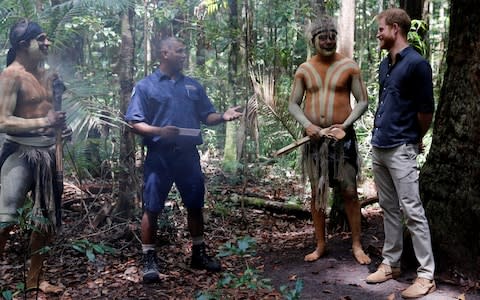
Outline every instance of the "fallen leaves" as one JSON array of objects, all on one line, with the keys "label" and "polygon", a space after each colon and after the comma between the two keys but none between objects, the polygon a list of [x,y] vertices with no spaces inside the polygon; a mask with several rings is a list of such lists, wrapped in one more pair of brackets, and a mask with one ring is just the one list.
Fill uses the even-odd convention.
[{"label": "fallen leaves", "polygon": [[60,285],[59,286],[53,285],[46,281],[42,281],[39,285],[39,289],[43,292],[46,293],[52,293],[57,294],[63,292],[64,288],[64,286]]},{"label": "fallen leaves", "polygon": [[[54,294],[47,299],[193,299],[200,291],[215,291],[222,274],[193,270],[189,267],[191,243],[187,228],[185,209],[180,203],[178,194],[172,193],[169,198],[171,202],[159,228],[157,250],[161,263],[161,283],[146,285],[142,283],[140,227],[140,219],[133,219],[123,224],[104,224],[96,229],[91,226],[91,221],[95,219],[95,213],[103,207],[106,200],[114,202],[114,198],[85,196],[79,189],[70,186],[69,202],[64,211],[64,231],[57,237],[45,267],[45,278],[61,289],[45,287],[46,293]],[[264,255],[272,254],[271,260],[278,265],[286,264],[277,254],[283,249],[303,249],[312,244],[314,233],[311,221],[270,214],[261,209],[250,209],[243,212],[239,209],[229,206],[225,199],[233,189],[236,194],[241,194],[241,187],[232,186],[221,181],[211,185],[210,190],[218,190],[222,192],[210,194],[207,204],[213,207],[213,203],[222,203],[226,208],[220,212],[210,208],[209,222],[205,229],[210,254],[215,254],[218,248],[228,241],[233,242],[239,237],[250,236],[256,239],[258,246]],[[24,254],[28,241],[17,231],[12,234],[12,239],[7,245],[5,259],[0,262],[0,279],[1,287],[16,291],[16,285],[22,282],[22,275]],[[292,179],[287,183],[279,181],[285,179],[268,176],[255,182],[249,182],[247,189],[251,193],[264,194],[266,198],[277,198],[303,194],[304,187]],[[264,271],[264,260],[256,255],[243,256],[232,255],[221,259],[223,270],[238,276],[244,273],[247,265],[260,272]],[[262,288],[256,289],[223,289],[221,293],[222,299],[282,299],[282,295],[275,288],[271,290]],[[86,256],[73,250],[70,245],[73,240],[87,239],[93,243],[103,242],[118,250],[115,254],[97,255],[95,261],[89,261]],[[327,297],[333,295],[338,287],[327,286],[328,282],[318,282],[318,291]],[[296,282],[301,276],[293,271],[285,274],[282,284]],[[324,267],[330,270],[336,268],[342,261],[329,259]],[[310,275],[316,279],[325,270],[312,266]],[[350,239],[348,234],[341,233],[328,238]],[[376,253],[380,251],[374,247],[368,247],[368,253]],[[355,296],[344,295],[339,299],[350,300]],[[348,287],[359,288],[358,284],[349,282]],[[465,295],[458,295],[458,300],[465,300]],[[391,294],[388,299],[395,299],[395,294]],[[299,255],[299,260],[303,261],[303,255]],[[134,213],[138,218],[140,213]],[[262,180],[268,184],[261,184]]]}]

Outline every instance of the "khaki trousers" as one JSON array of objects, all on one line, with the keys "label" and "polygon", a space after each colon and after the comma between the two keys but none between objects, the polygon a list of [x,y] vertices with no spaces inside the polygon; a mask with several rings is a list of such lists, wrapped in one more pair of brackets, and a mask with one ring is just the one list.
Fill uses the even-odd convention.
[{"label": "khaki trousers", "polygon": [[433,280],[435,266],[431,243],[431,239],[429,227],[419,193],[417,157],[418,153],[418,145],[409,144],[387,149],[373,147],[372,154],[373,173],[379,196],[379,203],[384,213],[384,225],[385,237],[383,249],[383,263],[395,267],[400,267],[400,261],[403,248],[403,220],[411,234],[415,255],[420,265],[417,271],[418,277]]}]

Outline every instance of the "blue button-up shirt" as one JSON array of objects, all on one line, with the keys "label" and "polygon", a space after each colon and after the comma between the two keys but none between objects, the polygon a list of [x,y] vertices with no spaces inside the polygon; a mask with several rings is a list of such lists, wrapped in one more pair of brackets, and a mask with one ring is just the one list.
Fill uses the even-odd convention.
[{"label": "blue button-up shirt", "polygon": [[[173,80],[168,76],[157,69],[155,72],[144,78],[136,84],[132,93],[131,100],[126,113],[125,120],[131,122],[144,122],[153,126],[163,127],[168,125],[186,128],[200,129],[201,122],[205,123],[209,114],[217,112],[206,94],[205,89],[197,81],[190,77],[179,74],[177,80]],[[177,136],[173,138],[166,139],[159,136],[144,136],[144,142],[146,146],[165,145],[170,145],[174,144],[179,146],[198,145],[203,142],[201,135],[196,136]]]},{"label": "blue button-up shirt", "polygon": [[392,148],[404,144],[414,144],[419,142],[420,136],[419,137],[420,130],[418,122],[417,113],[433,113],[434,109],[433,87],[432,80],[432,71],[428,62],[411,47],[408,47],[397,54],[396,62],[393,66],[389,55],[382,61],[379,68],[379,77],[380,85],[378,106],[375,117],[371,143],[373,146],[381,148]]}]

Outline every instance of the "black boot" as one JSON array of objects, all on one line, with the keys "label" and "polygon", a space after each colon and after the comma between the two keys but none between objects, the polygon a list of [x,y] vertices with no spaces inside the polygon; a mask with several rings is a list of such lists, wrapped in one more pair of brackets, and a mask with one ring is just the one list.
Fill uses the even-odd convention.
[{"label": "black boot", "polygon": [[192,248],[192,252],[191,267],[197,269],[204,269],[208,271],[214,272],[218,272],[221,271],[221,265],[219,261],[212,257],[207,255],[206,253],[205,244],[203,243],[199,245],[193,245]]},{"label": "black boot", "polygon": [[159,266],[158,261],[155,250],[148,250],[146,254],[143,254],[143,282],[146,283],[151,283],[160,282],[159,271]]}]

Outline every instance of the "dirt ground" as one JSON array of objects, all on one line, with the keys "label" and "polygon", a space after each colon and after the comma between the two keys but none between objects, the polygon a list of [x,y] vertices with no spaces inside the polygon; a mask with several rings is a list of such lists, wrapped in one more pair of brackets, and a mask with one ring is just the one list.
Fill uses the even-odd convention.
[{"label": "dirt ground", "polygon": [[[215,202],[216,211],[210,211],[205,231],[210,253],[215,254],[227,243],[235,243],[241,237],[249,236],[256,241],[256,254],[244,257],[233,255],[221,258],[223,272],[214,274],[189,268],[191,242],[186,227],[186,214],[181,205],[175,205],[167,215],[167,226],[160,229],[157,251],[162,267],[161,283],[145,285],[141,281],[140,211],[135,211],[135,217],[125,223],[112,223],[107,220],[97,227],[92,225],[99,212],[106,204],[114,202],[110,194],[96,195],[87,194],[71,187],[67,191],[71,197],[65,197],[63,222],[64,228],[51,249],[45,267],[45,279],[62,289],[56,293],[23,293],[19,285],[23,281],[25,268],[23,262],[28,241],[17,231],[12,233],[4,254],[0,259],[0,292],[14,292],[14,299],[46,299],[50,300],[105,299],[196,299],[201,292],[217,293],[215,297],[202,299],[266,299],[270,300],[287,299],[281,292],[281,286],[293,289],[298,278],[304,283],[299,299],[368,299],[401,299],[400,293],[415,277],[415,266],[410,257],[402,262],[403,272],[399,279],[376,285],[368,285],[363,280],[379,265],[383,240],[383,220],[381,210],[375,204],[362,209],[362,241],[364,248],[373,260],[369,266],[356,264],[351,252],[350,233],[338,230],[328,236],[327,253],[321,259],[310,263],[304,262],[303,257],[314,249],[313,228],[311,220],[249,207],[243,210],[236,206],[232,206],[232,194],[240,194],[243,187],[223,180],[210,181],[210,201]],[[436,273],[437,291],[423,299],[480,299],[480,283],[474,283],[452,270],[451,266],[443,266],[444,271]],[[276,195],[277,199],[287,199],[287,195],[298,195],[304,192],[302,186],[290,184],[293,180],[283,179],[279,176],[270,181],[253,182],[246,188],[245,192],[267,196]],[[258,288],[258,281],[244,282],[237,286],[219,287],[226,274],[232,274],[240,278],[245,275],[247,266],[258,271],[261,278],[270,280],[271,288]],[[103,243],[117,249],[113,255],[96,253],[95,261],[89,261],[84,253],[79,253],[71,245],[83,240],[96,244]],[[177,199],[178,195],[173,194],[171,199]],[[210,176],[214,179],[222,176]]]},{"label": "dirt ground", "polygon": [[[314,248],[313,240],[307,243],[303,249],[299,247],[286,248],[276,251],[272,246],[272,252],[262,254],[265,265],[265,275],[271,278],[277,287],[290,280],[289,287],[294,288],[296,278],[304,281],[304,287],[300,299],[367,299],[371,300],[378,299],[402,299],[401,293],[415,278],[415,266],[405,258],[405,267],[402,267],[402,276],[395,280],[390,280],[382,284],[366,284],[365,279],[369,273],[374,272],[381,261],[381,255],[380,250],[383,243],[383,221],[380,208],[370,208],[362,211],[366,220],[363,224],[362,242],[366,251],[372,259],[372,263],[368,265],[360,265],[355,262],[351,252],[351,240],[348,234],[342,233],[329,236],[327,252],[322,258],[314,262],[305,262],[302,257]],[[480,291],[462,286],[457,282],[453,282],[450,274],[438,273],[436,277],[437,289],[434,293],[422,298],[427,300],[464,299],[480,299]],[[313,232],[306,232],[305,235],[313,235]]]}]

